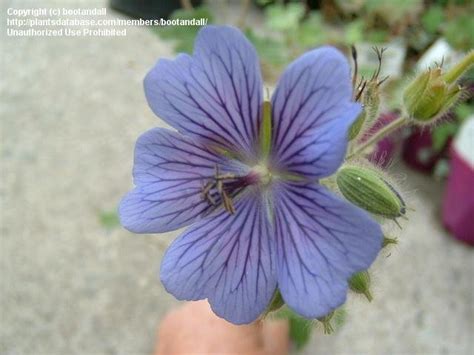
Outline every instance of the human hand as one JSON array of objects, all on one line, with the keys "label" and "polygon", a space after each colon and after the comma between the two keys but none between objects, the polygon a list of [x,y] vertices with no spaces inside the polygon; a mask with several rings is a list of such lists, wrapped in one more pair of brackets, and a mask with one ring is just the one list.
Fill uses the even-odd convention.
[{"label": "human hand", "polygon": [[228,354],[251,355],[287,355],[289,350],[288,324],[286,320],[270,320],[260,321],[247,325],[236,326],[220,318],[213,313],[207,301],[199,301],[195,302],[188,302],[181,307],[170,312],[161,322],[158,332],[158,337],[155,355],[184,354],[188,355],[203,354]]}]

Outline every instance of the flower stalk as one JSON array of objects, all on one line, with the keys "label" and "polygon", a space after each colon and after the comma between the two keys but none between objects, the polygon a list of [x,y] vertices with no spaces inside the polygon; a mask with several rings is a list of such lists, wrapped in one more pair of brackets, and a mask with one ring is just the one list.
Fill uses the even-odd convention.
[{"label": "flower stalk", "polygon": [[408,122],[408,118],[403,115],[384,127],[366,141],[359,146],[351,153],[346,157],[346,160],[349,160],[361,154],[368,148],[382,139],[386,136],[392,133],[401,127]]},{"label": "flower stalk", "polygon": [[451,68],[443,77],[445,81],[445,82],[450,84],[456,82],[473,64],[474,66],[474,50],[471,50],[462,60]]}]

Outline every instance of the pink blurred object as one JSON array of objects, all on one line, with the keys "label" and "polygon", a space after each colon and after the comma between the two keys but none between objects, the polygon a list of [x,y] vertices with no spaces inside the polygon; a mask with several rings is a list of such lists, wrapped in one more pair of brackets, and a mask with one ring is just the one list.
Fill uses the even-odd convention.
[{"label": "pink blurred object", "polygon": [[403,144],[402,155],[403,159],[407,165],[416,170],[426,173],[431,174],[432,170],[439,159],[442,155],[444,151],[436,152],[433,150],[432,135],[430,129],[424,129],[417,127],[412,127],[412,132],[405,140]]},{"label": "pink blurred object", "polygon": [[464,126],[452,147],[450,151],[451,155],[450,171],[444,195],[442,213],[443,222],[446,227],[453,235],[457,239],[474,246],[474,145],[474,117],[469,123]]},{"label": "pink blurred object", "polygon": [[[398,145],[399,139],[397,141],[398,130],[390,135],[380,140],[376,145],[374,150],[369,154],[368,159],[372,162],[384,168],[388,166],[391,162],[393,156],[396,150]],[[398,117],[398,113],[390,112],[381,115],[375,122],[363,135],[360,140],[361,143],[365,141],[385,126],[390,123]]]},{"label": "pink blurred object", "polygon": [[[417,126],[411,126],[411,133],[404,140],[402,150],[402,158],[407,165],[415,170],[428,174],[432,174],[433,170],[440,159],[447,158],[453,137],[452,136],[448,138],[441,149],[437,150],[434,148],[431,129]],[[449,112],[439,119],[438,123],[452,122],[456,120],[453,112]]]}]

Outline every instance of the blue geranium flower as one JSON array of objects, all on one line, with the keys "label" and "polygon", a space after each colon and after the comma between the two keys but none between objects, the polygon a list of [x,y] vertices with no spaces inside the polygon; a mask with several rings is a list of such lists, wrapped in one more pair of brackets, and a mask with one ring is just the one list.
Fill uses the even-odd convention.
[{"label": "blue geranium flower", "polygon": [[181,300],[197,300],[207,298],[216,314],[235,324],[250,323],[263,313],[278,288],[288,307],[305,317],[314,318],[323,316],[345,302],[348,286],[347,279],[354,273],[369,267],[381,249],[382,235],[380,226],[365,212],[330,192],[316,181],[334,173],[344,160],[347,144],[347,130],[360,112],[360,105],[353,102],[349,66],[344,56],[331,46],[310,51],[293,62],[283,74],[271,99],[271,138],[268,151],[262,150],[263,85],[256,51],[239,30],[231,27],[207,26],[198,33],[193,56],[181,54],[174,60],[160,59],[147,75],[144,82],[146,96],[152,111],[178,131],[156,128],[142,134],[136,145],[133,176],[136,187],[122,199],[119,210],[121,221],[125,228],[137,233],[161,233],[189,226],[169,247],[162,262],[160,276],[166,290]]}]

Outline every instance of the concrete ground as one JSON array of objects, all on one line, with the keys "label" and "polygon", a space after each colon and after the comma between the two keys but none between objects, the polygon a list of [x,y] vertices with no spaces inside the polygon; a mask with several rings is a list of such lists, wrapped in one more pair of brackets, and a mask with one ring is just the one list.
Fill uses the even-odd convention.
[{"label": "concrete ground", "polygon": [[[143,76],[158,57],[172,57],[172,48],[147,29],[129,28],[127,37],[107,38],[9,38],[5,36],[5,8],[39,6],[35,1],[10,0],[2,3],[0,65],[1,168],[0,195],[1,238],[0,251],[0,354],[149,354],[152,350],[156,326],[167,311],[178,304],[164,289],[155,276],[166,245],[178,234],[154,235],[134,235],[109,222],[101,221],[101,215],[114,211],[122,194],[131,187],[132,150],[137,136],[149,128],[162,124],[147,107],[142,88]],[[473,280],[474,262],[472,250],[450,238],[439,224],[439,209],[443,185],[401,168],[406,175],[404,184],[415,209],[397,247],[379,258],[374,268],[374,300],[370,305],[359,297],[350,297],[346,324],[335,335],[326,336],[317,330],[305,354],[474,354],[474,288]],[[101,1],[70,1],[67,6],[100,7]],[[42,1],[42,6],[64,6],[64,1]]]}]

